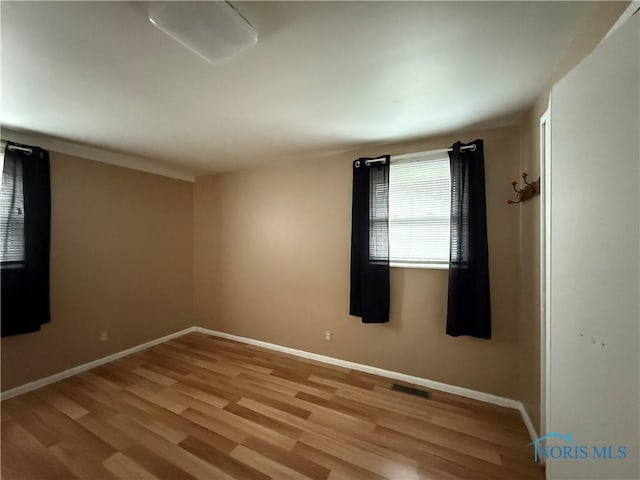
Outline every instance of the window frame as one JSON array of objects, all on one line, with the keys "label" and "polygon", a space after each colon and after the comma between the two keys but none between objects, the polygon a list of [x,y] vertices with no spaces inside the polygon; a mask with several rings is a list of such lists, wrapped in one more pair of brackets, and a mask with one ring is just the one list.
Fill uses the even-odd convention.
[{"label": "window frame", "polygon": [[[390,159],[390,180],[392,175],[392,169],[394,164],[415,163],[423,161],[448,159],[448,153],[449,149],[442,149],[438,150],[433,150],[396,155],[392,155]],[[396,261],[392,260],[390,255],[389,260],[389,267],[394,268],[420,269],[433,270],[449,270],[449,261],[445,262],[424,262],[418,261],[414,262],[404,261]],[[391,225],[391,219],[389,219],[389,225]],[[450,254],[450,245],[449,252]]]}]

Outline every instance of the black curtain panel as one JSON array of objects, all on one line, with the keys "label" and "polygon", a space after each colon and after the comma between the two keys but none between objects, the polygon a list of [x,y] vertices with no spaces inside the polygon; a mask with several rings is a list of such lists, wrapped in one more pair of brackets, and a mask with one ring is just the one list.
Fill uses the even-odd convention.
[{"label": "black curtain panel", "polygon": [[477,140],[467,145],[475,145],[475,150],[460,148],[466,146],[459,142],[454,144],[449,154],[451,171],[451,225],[447,323],[446,334],[453,336],[467,335],[487,339],[491,338],[491,319],[486,211],[483,141]]},{"label": "black curtain panel", "polygon": [[389,229],[388,224],[389,170],[390,156],[374,158],[361,158],[353,162],[352,234],[351,243],[351,267],[350,314],[362,318],[362,323],[384,323],[389,321]]},{"label": "black curtain panel", "polygon": [[[8,142],[5,151],[0,203],[2,228],[0,229],[1,257],[1,336],[8,336],[38,331],[41,325],[50,321],[49,298],[50,217],[51,206],[50,193],[50,172],[48,152],[36,147],[19,145]],[[11,148],[24,147],[30,149],[30,153]]]}]

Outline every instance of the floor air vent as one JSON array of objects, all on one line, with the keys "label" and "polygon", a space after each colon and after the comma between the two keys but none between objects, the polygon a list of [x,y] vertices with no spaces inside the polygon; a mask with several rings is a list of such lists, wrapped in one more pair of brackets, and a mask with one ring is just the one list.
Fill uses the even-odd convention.
[{"label": "floor air vent", "polygon": [[401,392],[408,394],[425,398],[430,398],[431,395],[430,392],[422,390],[397,384],[393,384],[392,389]]}]

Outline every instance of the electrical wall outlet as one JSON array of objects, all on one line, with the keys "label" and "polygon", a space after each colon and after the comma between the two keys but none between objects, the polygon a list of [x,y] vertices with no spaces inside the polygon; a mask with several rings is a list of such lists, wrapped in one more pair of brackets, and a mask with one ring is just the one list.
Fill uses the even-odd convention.
[{"label": "electrical wall outlet", "polygon": [[108,331],[106,330],[101,330],[98,336],[99,342],[104,342],[108,341]]},{"label": "electrical wall outlet", "polygon": [[332,331],[328,330],[326,330],[324,336],[325,341],[330,342],[332,339]]}]

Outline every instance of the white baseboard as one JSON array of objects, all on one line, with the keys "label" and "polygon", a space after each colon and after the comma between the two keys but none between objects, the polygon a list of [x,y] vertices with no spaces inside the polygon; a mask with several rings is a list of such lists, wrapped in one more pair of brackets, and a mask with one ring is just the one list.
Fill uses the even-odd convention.
[{"label": "white baseboard", "polygon": [[367,365],[318,354],[241,336],[194,326],[101,358],[52,375],[11,389],[0,393],[0,400],[5,400],[42,387],[115,360],[151,347],[188,333],[195,332],[232,340],[329,364],[369,373],[461,396],[496,405],[515,409],[519,411],[533,441],[538,437],[536,431],[523,404],[516,400],[470,389]]},{"label": "white baseboard", "polygon": [[519,401],[458,386],[443,383],[427,379],[354,362],[344,360],[275,344],[200,327],[195,327],[194,331],[257,346],[314,360],[325,363],[365,372],[445,392],[505,407],[516,409],[523,411],[524,407]]},{"label": "white baseboard", "polygon": [[189,328],[176,332],[130,348],[95,360],[63,371],[44,378],[27,383],[0,393],[0,401],[8,399],[16,396],[42,387],[104,364],[151,347],[191,332],[195,331],[195,327],[189,327]]},{"label": "white baseboard", "polygon": [[536,430],[523,404],[519,401],[458,386],[448,384],[367,365],[318,354],[245,337],[235,335],[224,332],[212,330],[201,327],[194,327],[195,332],[211,335],[265,348],[329,364],[369,373],[449,393],[496,405],[515,409],[519,411],[532,440],[538,439]]},{"label": "white baseboard", "polygon": [[527,429],[532,440],[533,441],[538,438],[538,434],[535,427],[532,422],[524,405],[519,401],[519,406],[518,408],[521,414],[524,423]]}]

